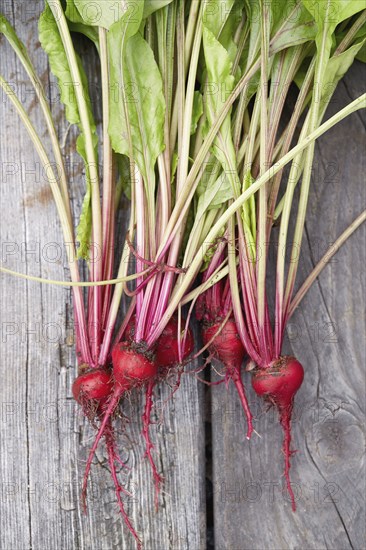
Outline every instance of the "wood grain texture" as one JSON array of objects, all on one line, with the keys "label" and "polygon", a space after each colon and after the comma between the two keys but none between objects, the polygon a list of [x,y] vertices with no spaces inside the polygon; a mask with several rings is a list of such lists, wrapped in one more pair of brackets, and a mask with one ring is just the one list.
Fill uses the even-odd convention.
[{"label": "wood grain texture", "polygon": [[[293,513],[286,492],[282,492],[283,476],[282,435],[276,412],[257,400],[251,388],[250,374],[244,374],[251,405],[256,418],[254,426],[260,437],[255,435],[249,443],[245,439],[245,421],[233,387],[216,386],[212,388],[213,462],[215,524],[215,549],[220,550],[308,549],[317,550],[330,548],[339,550],[364,548],[365,534],[365,471],[364,467],[365,423],[365,227],[361,227],[325,269],[290,321],[284,351],[297,357],[305,368],[305,381],[296,398],[293,426],[293,447],[299,451],[292,458],[291,476],[297,498],[297,512]],[[360,112],[347,119],[319,140],[316,149],[313,180],[298,278],[300,283],[330,245],[365,206],[365,112]],[[328,111],[330,115],[363,92],[366,78],[366,67],[357,63],[339,86]]]},{"label": "wood grain texture", "polygon": [[[45,550],[135,548],[134,542],[120,518],[103,446],[99,450],[93,466],[88,500],[89,514],[85,517],[80,510],[80,489],[86,457],[92,443],[93,431],[84,420],[71,395],[71,386],[76,374],[76,364],[73,344],[73,322],[69,290],[1,276],[1,325],[2,329],[0,403],[1,422],[0,457],[0,548]],[[151,429],[158,459],[158,467],[165,480],[159,511],[154,513],[152,480],[141,435],[142,395],[125,404],[123,413],[130,419],[125,435],[121,424],[117,423],[118,443],[122,458],[131,469],[127,474],[120,472],[120,478],[132,495],[126,502],[126,506],[148,550],[205,548],[205,526],[203,389],[192,376],[183,376],[181,387],[174,398],[170,400],[171,388],[161,387],[155,391],[155,424]],[[2,263],[10,268],[48,278],[69,279],[60,227],[47,182],[26,132],[8,101],[2,96],[1,107],[1,229]],[[82,164],[74,149],[74,132],[65,123],[54,79],[50,76],[46,57],[37,40],[37,22],[43,3],[7,2],[2,8],[25,44],[49,95],[60,139],[65,141],[65,158],[70,176],[69,183],[74,212],[79,216],[83,195]],[[14,85],[38,130],[43,134],[42,118],[24,72],[7,44],[2,39],[0,72]],[[81,55],[91,60],[91,94],[100,99],[97,57],[82,42]],[[100,120],[100,107],[95,103],[96,118]],[[50,151],[49,141],[44,134],[45,144]]]}]

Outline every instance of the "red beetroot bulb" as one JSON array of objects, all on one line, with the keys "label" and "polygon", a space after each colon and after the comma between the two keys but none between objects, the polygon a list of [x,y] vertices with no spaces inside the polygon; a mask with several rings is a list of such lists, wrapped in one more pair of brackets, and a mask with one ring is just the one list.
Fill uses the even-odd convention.
[{"label": "red beetroot bulb", "polygon": [[[230,367],[241,366],[242,363],[245,356],[245,350],[240,338],[234,318],[229,318],[219,334],[214,339],[209,348],[215,355],[227,368]],[[202,332],[203,340],[205,345],[213,338],[219,329],[221,324],[221,320],[211,325],[204,327]]]},{"label": "red beetroot bulb", "polygon": [[[169,321],[160,336],[157,342],[156,347],[155,360],[158,367],[169,368],[179,363],[178,337],[177,339],[178,331],[178,319],[174,316]],[[185,340],[184,349],[182,353],[182,360],[186,359],[192,352],[194,348],[194,341],[191,329],[188,327]],[[181,327],[185,327],[185,322],[182,318]]]},{"label": "red beetroot bulb", "polygon": [[110,373],[105,368],[99,368],[95,369],[91,369],[78,376],[75,380],[72,387],[72,392],[75,400],[81,404],[86,403],[84,402],[93,400],[100,401],[107,399],[111,393],[113,385]]},{"label": "red beetroot bulb", "polygon": [[304,372],[302,365],[293,357],[289,356],[284,356],[273,362],[268,368],[255,369],[252,379],[253,390],[260,396],[274,403],[280,410],[292,407],[294,397],[303,382]]},{"label": "red beetroot bulb", "polygon": [[154,360],[150,359],[148,355],[139,351],[132,345],[126,342],[123,342],[116,345],[112,351],[113,375],[115,382],[125,390],[141,385],[153,378],[157,375],[158,369]]},{"label": "red beetroot bulb", "polygon": [[302,366],[297,359],[291,356],[281,356],[270,364],[267,368],[260,368],[253,371],[252,385],[255,393],[276,406],[280,417],[280,422],[284,432],[283,451],[285,459],[285,469],[284,473],[289,494],[291,499],[293,511],[297,510],[294,495],[291,485],[289,473],[290,467],[290,457],[295,451],[291,450],[291,422],[294,398],[303,381],[304,375],[304,371]]}]

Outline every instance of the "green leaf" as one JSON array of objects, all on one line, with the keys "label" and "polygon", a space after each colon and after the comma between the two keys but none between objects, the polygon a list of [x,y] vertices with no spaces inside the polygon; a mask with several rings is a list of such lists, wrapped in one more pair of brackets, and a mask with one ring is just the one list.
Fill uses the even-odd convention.
[{"label": "green leaf", "polygon": [[191,129],[190,134],[193,135],[197,129],[198,123],[203,113],[203,99],[201,94],[199,91],[195,91],[194,94],[193,107],[192,112]]},{"label": "green leaf", "polygon": [[82,23],[96,27],[101,26],[108,29],[126,15],[130,18],[141,22],[141,16],[145,19],[158,10],[170,4],[173,0],[126,0],[122,2],[114,0],[67,0],[67,9],[66,14],[69,19],[76,23]]},{"label": "green leaf", "polygon": [[275,35],[271,43],[270,52],[272,54],[287,48],[301,44],[315,39],[317,32],[317,26],[313,17],[301,2],[293,4],[285,2],[285,6],[280,3],[274,2],[271,6],[279,5],[282,11],[282,16],[274,24],[274,28],[273,35]]},{"label": "green leaf", "polygon": [[85,191],[80,218],[76,230],[76,239],[79,244],[77,251],[77,257],[87,260],[89,256],[90,243],[92,227],[91,188],[90,174],[87,166],[85,148],[85,142],[83,136],[79,135],[76,146],[78,152],[83,159],[85,163],[86,193]]},{"label": "green leaf", "polygon": [[[84,161],[85,167],[86,192],[83,201],[81,215],[76,230],[76,239],[79,244],[77,251],[77,257],[87,260],[89,259],[90,242],[92,227],[92,218],[91,195],[92,186],[85,147],[85,139],[83,134],[80,134],[77,139],[76,146],[77,151]],[[96,150],[98,141],[97,135],[93,133],[93,144]]]},{"label": "green leaf", "polygon": [[244,0],[208,0],[205,4],[205,6],[202,17],[203,25],[212,32],[215,37],[226,50],[231,61],[234,61],[237,50],[237,46],[234,41],[233,38],[243,16]]},{"label": "green leaf", "polygon": [[98,30],[96,27],[86,24],[80,14],[75,4],[74,0],[66,0],[66,9],[65,14],[68,20],[68,25],[71,32],[82,34],[91,40],[95,45],[99,53],[99,35]]},{"label": "green leaf", "polygon": [[124,155],[116,154],[117,165],[118,169],[118,176],[116,192],[117,197],[117,201],[119,202],[119,198],[122,192],[124,192],[127,198],[131,201],[131,184],[130,167],[130,163],[128,157]]},{"label": "green leaf", "polygon": [[114,151],[121,154],[130,155],[130,152],[129,135],[128,103],[135,98],[130,98],[131,90],[128,90],[124,79],[124,62],[126,46],[128,39],[138,32],[142,19],[143,12],[141,3],[140,10],[137,15],[137,20],[129,17],[129,14],[124,15],[121,20],[114,24],[108,34],[108,49],[110,64],[110,83],[111,97],[108,129]]},{"label": "green leaf", "polygon": [[68,22],[68,27],[69,25],[70,32],[78,33],[83,35],[93,42],[99,54],[99,37],[98,30],[94,27],[93,27],[79,23]]},{"label": "green leaf", "polygon": [[325,26],[328,25],[331,32],[333,32],[338,24],[365,9],[365,0],[325,0],[321,1],[317,0],[303,0],[303,3],[308,11],[312,14],[319,28],[319,30]]},{"label": "green leaf", "polygon": [[60,98],[65,107],[65,115],[68,121],[72,124],[78,124],[80,120],[73,82],[66,54],[58,29],[55,19],[48,5],[47,4],[39,19],[39,38],[43,49],[48,56],[50,66],[52,73],[56,76],[60,92]]},{"label": "green leaf", "polygon": [[324,75],[322,94],[322,103],[328,104],[330,98],[333,94],[338,82],[342,79],[353,63],[356,57],[366,43],[366,39],[363,39],[340,54],[332,57],[328,63]]},{"label": "green leaf", "polygon": [[[320,2],[317,0],[302,0],[305,7],[314,18],[317,24],[318,30],[316,40],[318,51],[324,49],[324,54],[329,57],[329,53],[332,46],[332,35],[338,24],[351,17],[365,8],[365,0],[324,0]],[[326,37],[323,44],[323,40],[324,32]]]},{"label": "green leaf", "polygon": [[203,12],[202,19],[203,25],[213,34],[216,39],[219,39],[228,18],[235,3],[235,0],[207,0],[205,3],[205,7]]},{"label": "green leaf", "polygon": [[126,49],[126,80],[127,87],[133,90],[134,98],[128,105],[134,150],[134,157],[143,175],[147,179],[149,171],[153,171],[157,157],[164,149],[164,136],[165,102],[163,91],[163,84],[160,72],[154,58],[152,50],[149,45],[139,33],[129,39]]},{"label": "green leaf", "polygon": [[[231,116],[229,112],[223,123],[211,149],[223,168],[223,172],[215,182],[208,187],[198,202],[198,214],[202,213],[204,209],[221,207],[227,201],[238,196],[241,192],[236,163],[236,155],[232,139],[231,124]],[[235,84],[230,57],[227,51],[207,27],[203,27],[203,41],[208,83],[215,83],[216,89],[206,94],[205,110],[208,123],[212,124],[217,114],[221,109],[228,95],[232,90]],[[243,221],[246,232],[250,235],[251,228],[250,224],[249,205],[245,204],[243,208],[244,217]]]},{"label": "green leaf", "polygon": [[89,260],[90,245],[92,226],[92,219],[91,196],[91,188],[90,181],[86,180],[86,191],[84,196],[80,218],[76,230],[76,239],[79,244],[77,250],[77,258],[82,259]]},{"label": "green leaf", "polygon": [[[234,76],[231,74],[232,64],[228,53],[208,28],[203,26],[203,39],[204,53],[207,71],[207,87],[205,97],[205,112],[207,119],[207,123],[211,125],[222,108],[228,96],[234,88],[235,80]],[[229,113],[222,124],[212,147],[213,153],[227,173],[232,185],[235,197],[240,194],[238,177],[236,170],[236,155],[232,139],[231,124],[231,114]]]},{"label": "green leaf", "polygon": [[252,63],[254,59],[256,59],[259,52],[260,46],[260,20],[260,5],[259,0],[247,0],[247,6],[248,18],[250,22],[250,34],[249,38],[248,47],[245,53],[243,61],[246,61],[242,67],[243,71],[249,68]]},{"label": "green leaf", "polygon": [[130,130],[134,159],[147,184],[149,180],[154,178],[154,168],[157,157],[164,150],[164,127],[165,105],[162,78],[150,47],[140,34],[132,34],[138,30],[123,19],[112,27],[108,36],[108,42],[111,64],[111,87],[119,92],[117,97],[111,102],[109,129],[113,149],[119,153],[130,156],[130,149],[128,137],[128,130]]},{"label": "green leaf", "polygon": [[144,19],[148,17],[153,13],[158,10],[170,4],[174,0],[145,0],[144,5],[143,17]]},{"label": "green leaf", "polygon": [[[220,43],[224,46],[227,51],[231,61],[233,62],[236,56],[237,52],[237,45],[233,39],[239,25],[242,21],[245,16],[243,13],[244,5],[244,0],[240,0],[235,2],[220,33],[219,38]],[[240,32],[246,34],[246,26]],[[246,25],[247,27],[248,23],[247,21]]]},{"label": "green leaf", "polygon": [[[76,57],[80,74],[83,91],[84,96],[87,108],[90,125],[92,133],[96,136],[96,126],[92,110],[92,106],[89,92],[89,88],[87,78],[80,58],[76,53]],[[95,142],[95,150],[97,150],[97,139]],[[94,141],[94,135],[93,138]]]},{"label": "green leaf", "polygon": [[[60,91],[60,98],[65,107],[65,115],[70,124],[80,124],[80,117],[72,78],[66,53],[58,29],[55,19],[48,5],[46,5],[45,9],[42,13],[39,20],[39,38],[43,49],[47,53],[51,70],[56,77]],[[92,131],[95,132],[96,128],[92,112],[91,102],[88,89],[88,84],[86,75],[79,57],[77,55],[77,59],[84,96],[87,106],[88,114]]]},{"label": "green leaf", "polygon": [[364,0],[325,0],[321,1],[317,0],[302,0],[303,5],[314,18],[318,26],[319,31],[327,25],[328,25],[330,29],[334,30],[339,23],[363,9],[362,4],[364,4]]},{"label": "green leaf", "polygon": [[[82,23],[96,27],[100,26],[109,29],[114,24],[127,15],[131,20],[139,20],[140,13],[144,6],[144,0],[127,0],[122,2],[114,0],[72,0],[68,0],[69,10],[69,15],[72,11],[73,22],[82,22]],[[66,12],[67,17],[69,17],[68,13]]]},{"label": "green leaf", "polygon": [[[147,18],[156,11],[170,4],[174,0],[127,0],[122,2],[114,0],[68,0],[68,4],[73,4],[74,22],[82,22],[88,25],[95,26],[101,26],[109,30],[112,25],[116,23],[127,14],[131,19],[141,20],[141,14],[143,19]],[[74,15],[75,8],[78,13]]]},{"label": "green leaf", "polygon": [[205,191],[200,197],[198,202],[197,211],[197,216],[199,219],[206,210],[219,208],[228,201],[234,198],[233,192],[230,180],[225,172],[222,172],[220,176],[216,180],[213,185],[208,186]]},{"label": "green leaf", "polygon": [[215,113],[219,112],[234,87],[235,79],[231,72],[232,64],[230,59],[226,50],[215,37],[213,33],[206,27],[203,27],[203,40],[205,59],[207,71],[208,88],[206,90],[206,101],[210,108],[207,113],[209,122],[213,122]]},{"label": "green leaf", "polygon": [[[65,115],[68,121],[72,124],[80,124],[80,117],[74,87],[67,57],[58,29],[55,19],[48,5],[40,16],[39,25],[39,36],[42,47],[47,54],[52,72],[57,77],[61,100],[65,107]],[[96,127],[92,111],[91,102],[88,87],[88,81],[79,56],[76,55],[83,90],[83,94],[85,99],[91,128],[92,132],[95,133]]]},{"label": "green leaf", "polygon": [[80,14],[79,10],[75,4],[75,0],[66,0],[66,7],[65,14],[68,20],[74,23],[78,23],[85,24],[84,20]]}]

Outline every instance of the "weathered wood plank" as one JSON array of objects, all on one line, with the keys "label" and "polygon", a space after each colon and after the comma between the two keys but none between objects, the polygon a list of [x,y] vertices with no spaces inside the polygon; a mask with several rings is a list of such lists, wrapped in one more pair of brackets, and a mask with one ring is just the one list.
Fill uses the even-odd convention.
[{"label": "weathered wood plank", "polygon": [[[57,496],[61,480],[58,462],[59,446],[54,444],[58,437],[55,407],[57,400],[59,361],[59,345],[49,341],[52,330],[61,326],[64,313],[64,291],[50,287],[37,287],[22,281],[2,279],[2,327],[13,323],[14,333],[2,341],[2,373],[6,381],[1,386],[1,403],[13,402],[14,414],[5,418],[2,427],[2,457],[1,480],[4,491],[9,483],[14,483],[14,494],[4,492],[1,508],[1,547],[42,548],[56,544],[61,537],[62,513]],[[14,251],[1,261],[19,271],[47,277],[51,274],[58,278],[63,276],[61,263],[49,261],[52,244],[60,242],[59,226],[54,222],[56,215],[39,160],[34,154],[28,137],[16,115],[10,111],[3,95],[1,104],[3,125],[1,161],[3,170],[1,186],[1,242],[9,241],[7,250]],[[41,131],[40,117],[35,116],[37,112],[35,98],[24,73],[11,50],[2,42],[1,71],[15,87],[37,127]],[[25,25],[24,4],[15,2],[10,16],[22,24],[22,38],[28,47],[40,75],[48,74],[46,58],[38,55],[39,45],[33,40],[35,23],[31,18],[29,25]]]},{"label": "weathered wood plank", "polygon": [[[261,437],[254,436],[249,444],[245,439],[245,422],[233,386],[227,392],[223,386],[212,387],[212,398],[215,542],[216,550],[311,549],[331,549],[364,548],[365,482],[364,458],[365,384],[365,311],[364,302],[365,280],[365,230],[364,226],[344,247],[322,274],[292,319],[288,331],[285,352],[294,353],[306,369],[305,383],[297,396],[293,426],[293,446],[300,451],[293,457],[291,472],[293,483],[298,494],[298,511],[294,514],[285,492],[281,491],[283,466],[281,449],[282,435],[275,411],[266,411],[266,406],[258,401],[251,390],[249,374],[245,374],[250,402],[256,417],[255,428]],[[365,206],[365,112],[352,116],[320,140],[317,149],[299,280],[303,279],[327,248]],[[365,91],[366,67],[357,63],[337,91],[329,111],[332,113]]]},{"label": "weathered wood plank", "polygon": [[[86,457],[94,434],[75,406],[71,396],[71,385],[76,373],[70,291],[1,276],[2,345],[1,356],[2,382],[0,386],[1,420],[0,458],[1,462],[0,549],[87,549],[134,548],[133,540],[124,527],[119,514],[103,447],[99,451],[91,475],[92,489],[89,494],[89,515],[85,517],[80,510],[80,489]],[[142,396],[125,405],[124,412],[130,419],[126,436],[118,425],[118,443],[122,457],[132,469],[126,474],[120,473],[121,480],[133,494],[126,504],[132,519],[142,535],[147,549],[203,549],[205,545],[203,390],[192,376],[184,376],[180,390],[162,411],[171,391],[168,387],[156,389],[156,419],[163,422],[151,427],[159,469],[166,478],[158,512],[154,512],[152,480],[141,437]],[[8,267],[48,278],[62,279],[68,276],[65,251],[54,205],[29,138],[8,102],[1,101],[1,227],[2,263]],[[7,2],[3,9],[25,43],[51,97],[53,113],[61,141],[67,132],[54,80],[48,73],[47,59],[37,43],[37,19],[44,3]],[[9,47],[2,41],[1,72],[21,90],[26,107],[38,129],[42,131],[42,120],[24,74]],[[72,131],[65,144],[66,162],[70,169],[70,188],[75,212],[80,212],[83,190],[82,166],[73,146]],[[94,69],[92,91],[98,93],[97,62]],[[60,257],[53,261],[46,254],[55,254],[59,249]],[[32,250],[33,242],[39,257],[25,253]],[[82,56],[94,56],[85,47]]]}]

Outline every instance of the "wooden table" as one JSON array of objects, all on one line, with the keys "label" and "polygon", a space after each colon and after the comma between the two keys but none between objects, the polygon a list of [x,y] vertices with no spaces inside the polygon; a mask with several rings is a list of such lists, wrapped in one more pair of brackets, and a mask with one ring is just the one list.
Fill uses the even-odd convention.
[{"label": "wooden table", "polygon": [[[158,467],[166,479],[158,513],[154,511],[152,482],[148,463],[143,457],[140,418],[136,415],[143,400],[139,397],[126,404],[124,411],[130,418],[126,435],[119,426],[119,447],[131,470],[120,475],[133,496],[126,501],[131,517],[143,536],[146,550],[166,550],[215,548],[219,550],[308,549],[360,549],[364,547],[365,475],[364,463],[365,374],[365,230],[363,226],[342,249],[320,277],[292,319],[287,331],[286,352],[294,353],[306,368],[306,380],[298,395],[293,426],[294,444],[299,451],[293,458],[291,472],[298,498],[298,511],[294,514],[282,488],[281,430],[274,413],[248,393],[256,416],[255,428],[259,435],[247,443],[242,412],[233,387],[215,386],[208,390],[191,375],[184,376],[180,390],[164,408],[171,390],[160,386],[156,392],[156,425],[152,428],[158,459]],[[80,483],[93,432],[75,406],[70,388],[76,374],[70,290],[1,275],[0,488],[0,550],[132,549],[133,541],[123,526],[117,507],[103,447],[99,449],[92,473],[92,488],[89,493],[89,514],[84,516],[80,508]],[[1,103],[1,261],[4,266],[41,277],[67,280],[66,257],[54,204],[38,158],[19,119],[3,96]],[[354,114],[317,143],[313,182],[299,273],[299,283],[335,239],[365,206],[365,112]],[[4,2],[4,11],[25,43],[50,97],[60,139],[65,139],[64,153],[71,173],[70,187],[74,211],[79,212],[83,193],[82,165],[73,148],[74,129],[69,130],[63,118],[54,78],[50,76],[47,60],[37,40],[37,19],[43,3]],[[2,40],[0,72],[13,83],[38,130],[43,131],[42,119],[26,76],[8,45]],[[365,91],[366,67],[356,63],[336,92],[328,113],[332,113]],[[98,94],[98,77],[94,77],[93,96]]]}]

